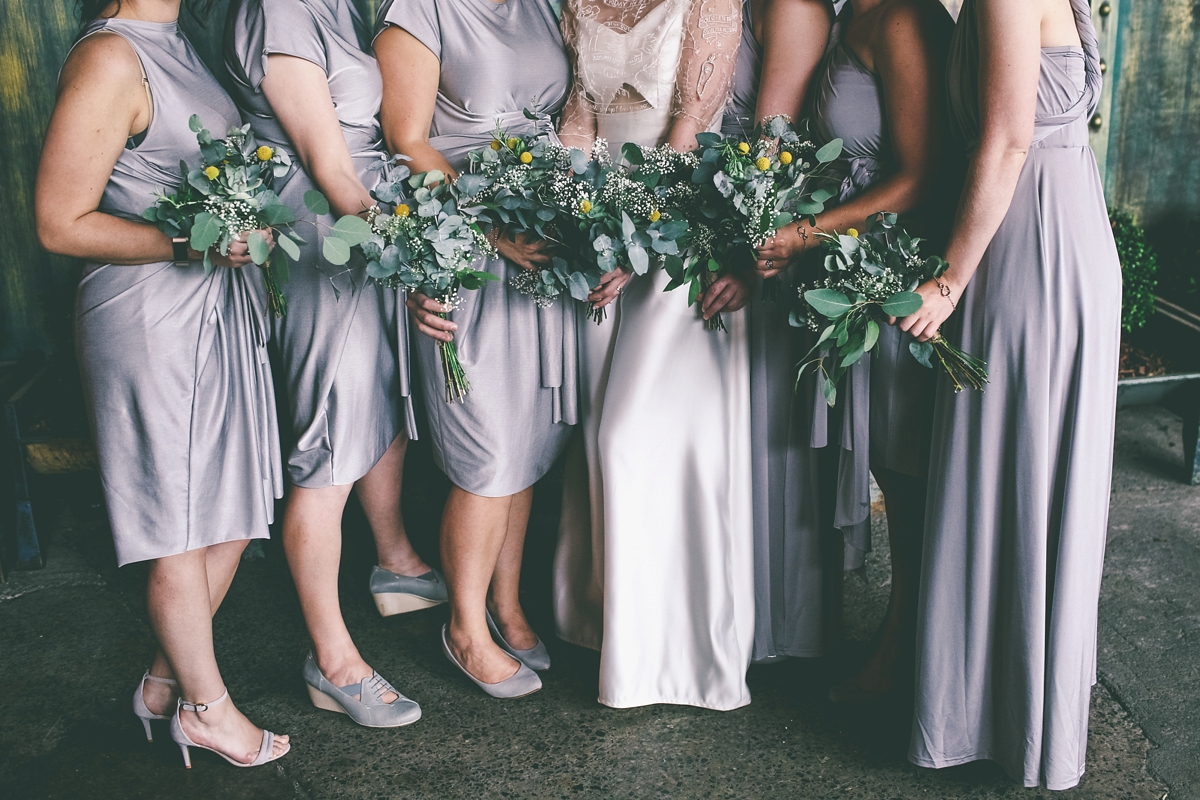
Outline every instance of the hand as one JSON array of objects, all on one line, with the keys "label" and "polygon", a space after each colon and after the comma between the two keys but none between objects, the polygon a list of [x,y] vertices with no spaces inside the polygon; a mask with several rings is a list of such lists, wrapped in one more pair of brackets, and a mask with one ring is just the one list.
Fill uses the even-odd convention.
[{"label": "hand", "polygon": [[[252,263],[247,242],[250,233],[256,232],[263,235],[270,250],[274,248],[274,241],[272,232],[269,228],[257,231],[247,231],[235,234],[229,246],[227,254],[222,255],[219,250],[215,247],[210,250],[210,259],[214,265],[230,268],[240,268]],[[202,259],[204,255],[197,253],[196,260]]]},{"label": "hand", "polygon": [[901,319],[889,318],[889,324],[899,324],[900,329],[907,332],[920,342],[925,342],[934,338],[939,334],[940,326],[948,319],[955,309],[950,299],[957,301],[962,294],[957,288],[947,283],[951,290],[950,298],[943,295],[936,281],[930,280],[919,286],[916,291],[923,299],[922,307],[915,313]]},{"label": "hand", "polygon": [[[756,269],[764,280],[778,275],[787,266],[792,259],[804,251],[805,246],[795,223],[790,223],[779,230],[762,246],[757,249],[756,254],[757,258]],[[809,238],[811,238],[813,233],[809,232]]]},{"label": "hand", "polygon": [[528,232],[519,233],[512,239],[502,231],[496,242],[496,248],[502,257],[527,270],[535,270],[543,268],[551,262],[552,256],[545,241],[534,237]]},{"label": "hand", "polygon": [[701,309],[703,317],[706,321],[722,311],[734,312],[743,308],[747,303],[751,295],[750,285],[746,278],[732,274],[721,275],[707,290],[700,295]]},{"label": "hand", "polygon": [[453,332],[457,330],[458,326],[450,320],[439,315],[443,313],[449,313],[450,308],[419,292],[409,291],[405,303],[410,312],[410,316],[417,325],[419,331],[434,340],[447,343],[453,341]]},{"label": "hand", "polygon": [[589,303],[596,309],[601,309],[615,301],[621,292],[624,286],[632,278],[632,272],[624,268],[619,267],[601,277],[599,284],[592,290],[588,297]]}]

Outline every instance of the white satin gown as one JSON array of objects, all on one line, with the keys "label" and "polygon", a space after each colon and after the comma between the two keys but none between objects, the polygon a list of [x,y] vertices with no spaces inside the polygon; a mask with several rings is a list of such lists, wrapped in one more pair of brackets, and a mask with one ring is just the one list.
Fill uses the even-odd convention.
[{"label": "white satin gown", "polygon": [[[745,311],[723,314],[728,332],[708,331],[697,307],[688,307],[686,289],[663,293],[669,278],[660,266],[629,282],[601,325],[579,316],[581,424],[569,450],[555,577],[555,606],[558,635],[566,641],[601,651],[599,702],[618,709],[666,702],[729,711],[751,702],[745,679],[754,637],[754,605],[750,433],[749,338]],[[597,114],[597,131],[616,157],[624,141],[654,146],[666,140],[687,0],[665,0],[625,34],[581,20],[577,54],[602,59],[606,69],[588,74],[594,93],[629,83],[654,104],[636,111]],[[653,50],[657,64],[629,57],[631,50]],[[613,68],[640,62],[638,75]]]}]

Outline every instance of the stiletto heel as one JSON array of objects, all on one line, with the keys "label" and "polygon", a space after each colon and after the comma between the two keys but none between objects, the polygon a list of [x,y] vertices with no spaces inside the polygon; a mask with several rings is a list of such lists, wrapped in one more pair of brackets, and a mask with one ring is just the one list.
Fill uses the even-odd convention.
[{"label": "stiletto heel", "polygon": [[147,680],[167,684],[173,687],[177,687],[177,682],[172,679],[161,678],[152,675],[147,671],[139,683],[133,695],[132,703],[134,713],[142,722],[148,742],[153,742],[150,721],[155,720],[170,720],[170,715],[152,713],[147,707],[144,700],[144,685]]},{"label": "stiletto heel", "polygon": [[278,759],[290,752],[290,743],[286,744],[283,751],[277,756],[272,755],[275,734],[264,729],[259,751],[256,757],[250,763],[242,763],[213,748],[193,742],[183,729],[180,720],[180,711],[185,710],[203,713],[211,707],[230,699],[227,689],[221,697],[210,703],[190,703],[178,698],[176,712],[171,719],[171,735],[176,744],[180,747],[186,768],[191,769],[189,748],[194,747],[214,753],[234,766],[243,768],[258,766]]}]

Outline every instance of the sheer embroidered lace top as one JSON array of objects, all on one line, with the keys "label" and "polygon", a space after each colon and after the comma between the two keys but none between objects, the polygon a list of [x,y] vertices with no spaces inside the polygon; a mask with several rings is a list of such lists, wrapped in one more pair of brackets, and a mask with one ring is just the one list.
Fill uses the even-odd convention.
[{"label": "sheer embroidered lace top", "polygon": [[594,116],[654,109],[668,110],[671,117],[688,117],[707,127],[727,104],[740,34],[741,4],[738,0],[569,0],[564,4],[563,37],[575,67],[572,95],[564,113],[563,129],[582,130],[594,127]]}]

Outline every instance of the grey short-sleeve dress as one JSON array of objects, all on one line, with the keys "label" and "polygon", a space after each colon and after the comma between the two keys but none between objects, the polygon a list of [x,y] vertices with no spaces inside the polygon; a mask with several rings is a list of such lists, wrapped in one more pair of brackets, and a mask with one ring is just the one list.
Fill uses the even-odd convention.
[{"label": "grey short-sleeve dress", "polygon": [[[1006,214],[959,303],[962,348],[987,361],[991,384],[984,391],[955,394],[944,379],[937,386],[919,616],[916,705],[910,759],[921,766],[944,767],[980,759],[996,760],[1019,782],[1061,790],[1075,786],[1084,772],[1091,688],[1095,682],[1097,613],[1108,517],[1120,331],[1121,275],[1096,164],[1088,143],[1088,120],[1098,100],[1101,79],[1095,33],[1087,0],[1071,0],[1083,47],[1042,48],[1033,140]],[[955,31],[948,70],[951,121],[970,150],[980,132],[977,85],[979,45],[973,1],[965,0]]]},{"label": "grey short-sleeve dress", "polygon": [[[208,276],[199,262],[180,268],[170,261],[139,265],[86,264],[76,297],[75,338],[85,397],[96,441],[101,476],[119,564],[159,558],[229,541],[267,537],[275,499],[283,494],[275,404],[267,356],[266,294],[260,268],[215,268]],[[240,123],[236,108],[175,24],[106,18],[89,24],[82,37],[112,32],[128,42],[141,61],[152,100],[152,119],[143,139],[120,154],[99,204],[101,212],[138,222],[160,191],[173,191],[180,182],[179,161],[199,165],[201,154],[188,118],[196,113],[217,136]]]},{"label": "grey short-sleeve dress", "polygon": [[266,144],[288,151],[296,165],[275,187],[283,201],[297,211],[296,233],[306,242],[283,290],[288,302],[288,315],[273,322],[292,420],[294,445],[287,459],[292,484],[309,489],[354,483],[371,469],[398,435],[417,436],[409,383],[407,318],[398,293],[367,279],[365,264],[356,253],[348,265],[335,267],[322,259],[319,233],[314,224],[333,225],[333,215],[314,216],[303,204],[304,193],[317,187],[301,166],[291,143],[261,90],[270,55],[289,55],[309,61],[324,69],[346,145],[363,184],[371,190],[380,176],[374,169],[385,155],[377,117],[382,97],[382,82],[377,64],[369,49],[370,31],[351,0],[235,0],[229,7],[225,35],[225,62],[242,115]]},{"label": "grey short-sleeve dress", "polygon": [[[450,316],[460,326],[455,336],[458,354],[473,388],[462,403],[446,403],[437,342],[423,335],[413,336],[436,460],[457,487],[482,496],[508,496],[531,486],[547,472],[564,447],[578,415],[575,304],[565,298],[544,309],[510,286],[509,279],[521,268],[501,258],[489,258],[476,266],[500,276],[477,291],[462,291],[460,305]],[[488,145],[497,127],[516,134],[532,134],[534,124],[523,116],[527,107],[554,114],[564,103],[568,87],[568,65],[554,12],[546,0],[454,0],[386,0],[379,9],[378,30],[390,25],[405,29],[440,59],[440,78],[429,141],[457,170],[464,167],[468,151]]]},{"label": "grey short-sleeve dress", "polygon": [[[759,662],[781,657],[817,657],[824,652],[824,627],[816,452],[811,448],[803,407],[807,398],[797,396],[794,388],[797,365],[806,351],[798,331],[788,323],[788,302],[764,301],[759,292],[749,305],[751,434],[754,557],[755,631],[752,660]],[[746,138],[753,132],[764,47],[755,39],[752,2],[745,0],[742,7],[742,33],[732,85],[732,94],[722,122],[722,134]],[[780,295],[787,298],[794,277],[784,273],[778,278],[788,286]]]}]

